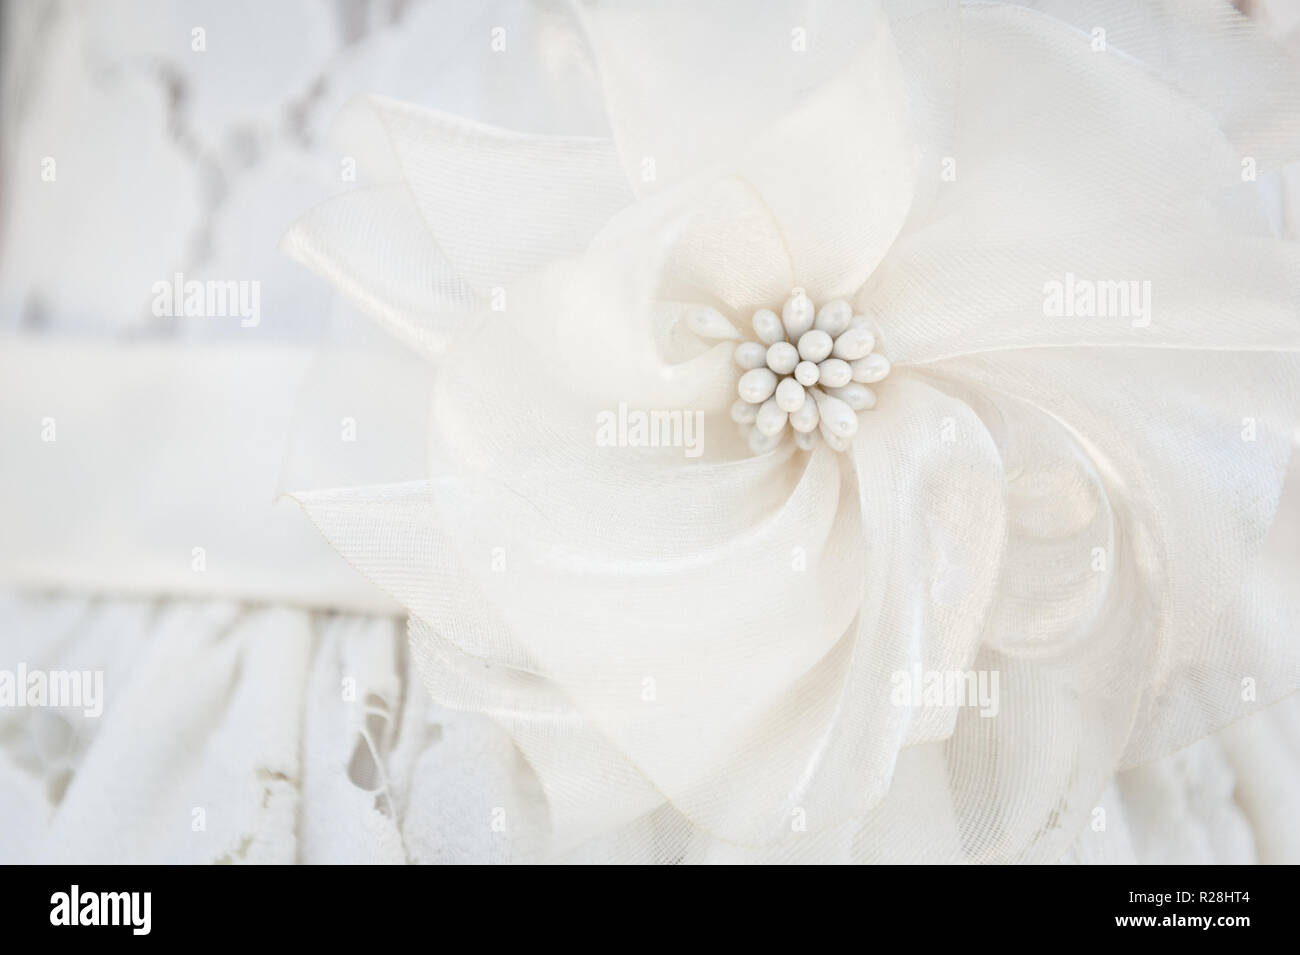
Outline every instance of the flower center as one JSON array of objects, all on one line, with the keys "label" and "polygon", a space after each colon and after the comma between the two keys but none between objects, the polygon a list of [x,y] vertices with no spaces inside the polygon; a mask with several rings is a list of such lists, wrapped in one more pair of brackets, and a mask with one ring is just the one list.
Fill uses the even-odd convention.
[{"label": "flower center", "polygon": [[752,326],[758,340],[743,340],[735,347],[735,361],[744,370],[737,385],[739,397],[730,410],[754,454],[765,453],[777,447],[789,429],[798,448],[811,451],[821,440],[838,452],[846,450],[859,425],[858,413],[874,408],[877,398],[871,386],[887,377],[891,365],[885,356],[873,351],[877,341],[867,316],[853,314],[852,306],[845,300],[829,301],[817,309],[802,288],[795,288],[779,314],[765,308],[753,313]]}]

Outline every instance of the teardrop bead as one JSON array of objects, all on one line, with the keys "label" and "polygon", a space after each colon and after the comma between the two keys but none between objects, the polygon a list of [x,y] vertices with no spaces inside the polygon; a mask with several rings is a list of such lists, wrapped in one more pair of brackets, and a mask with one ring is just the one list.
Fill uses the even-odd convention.
[{"label": "teardrop bead", "polygon": [[852,379],[852,369],[847,361],[837,358],[828,358],[819,364],[819,382],[829,387],[838,387],[848,384]]},{"label": "teardrop bead", "polygon": [[780,341],[769,346],[765,355],[765,364],[778,375],[790,375],[799,363],[799,355],[795,346],[785,341]]},{"label": "teardrop bead", "polygon": [[860,359],[870,353],[875,343],[874,335],[869,328],[850,328],[841,334],[835,341],[832,351],[834,357],[848,361]]},{"label": "teardrop bead", "polygon": [[807,433],[815,430],[818,426],[820,419],[816,401],[809,393],[805,398],[804,404],[797,410],[789,415],[789,423],[795,431]]},{"label": "teardrop bead", "polygon": [[786,333],[790,341],[797,341],[799,337],[812,328],[814,324],[815,314],[815,307],[802,288],[796,289],[792,295],[786,302],[782,311],[782,318]]},{"label": "teardrop bead", "polygon": [[775,401],[780,408],[787,412],[793,412],[802,407],[806,397],[805,388],[795,378],[784,378],[778,385],[775,392]]},{"label": "teardrop bead", "polygon": [[816,363],[819,363],[829,356],[833,346],[833,340],[827,332],[817,329],[813,329],[803,334],[799,339],[798,350],[802,359]]},{"label": "teardrop bead", "polygon": [[753,314],[753,328],[759,339],[766,345],[770,345],[785,339],[785,332],[780,317],[770,309],[760,309]]},{"label": "teardrop bead", "polygon": [[833,339],[847,329],[852,319],[852,306],[845,300],[834,300],[823,305],[818,311],[813,328],[827,332]]},{"label": "teardrop bead", "polygon": [[756,428],[765,435],[777,435],[784,429],[788,416],[787,412],[781,409],[773,397],[764,402],[758,409],[755,422]]},{"label": "teardrop bead", "polygon": [[883,354],[873,353],[850,363],[853,371],[852,379],[856,382],[870,384],[883,380],[889,373],[891,367],[889,361]]},{"label": "teardrop bead", "polygon": [[734,354],[734,359],[739,366],[747,370],[764,367],[766,363],[767,350],[760,342],[746,341],[737,345]]}]

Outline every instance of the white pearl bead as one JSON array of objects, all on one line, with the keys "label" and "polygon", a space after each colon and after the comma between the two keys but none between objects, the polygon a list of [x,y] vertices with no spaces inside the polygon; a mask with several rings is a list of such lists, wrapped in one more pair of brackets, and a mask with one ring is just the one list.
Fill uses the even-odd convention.
[{"label": "white pearl bead", "polygon": [[816,402],[811,394],[805,396],[804,404],[789,416],[789,423],[795,431],[805,433],[812,432],[818,427],[819,419],[819,414]]},{"label": "white pearl bead", "polygon": [[794,412],[803,406],[806,395],[804,387],[795,378],[785,378],[778,384],[775,394],[775,401],[780,408],[787,412]]},{"label": "white pearl bead", "polygon": [[835,358],[830,358],[820,363],[819,368],[820,375],[819,379],[821,383],[829,387],[838,387],[849,383],[852,378],[852,370],[849,364],[841,359]]},{"label": "white pearl bead", "polygon": [[799,339],[798,350],[801,357],[806,360],[816,363],[820,362],[829,356],[833,346],[833,340],[827,332],[817,329],[813,329],[803,334]]},{"label": "white pearl bead", "polygon": [[685,318],[688,327],[699,336],[712,339],[736,340],[742,337],[739,331],[717,310],[711,307],[702,305],[694,305],[687,308]]},{"label": "white pearl bead", "polygon": [[834,300],[823,305],[817,314],[813,328],[827,332],[833,338],[839,335],[848,328],[852,317],[852,307],[846,300]]},{"label": "white pearl bead", "polygon": [[778,315],[769,309],[760,309],[753,314],[753,327],[757,336],[764,344],[770,345],[785,339],[784,328]]},{"label": "white pearl bead", "polygon": [[849,325],[849,329],[866,328],[874,330],[872,321],[868,316],[859,314],[853,317]]},{"label": "white pearl bead", "polygon": [[852,437],[858,429],[858,419],[852,408],[842,400],[827,394],[813,391],[815,397],[823,431],[829,431],[838,436],[847,439]]},{"label": "white pearl bead", "polygon": [[731,405],[730,413],[732,420],[739,424],[750,424],[754,422],[757,415],[758,407],[742,399],[739,399]]},{"label": "white pearl bead", "polygon": [[828,428],[824,421],[819,429],[822,439],[834,450],[840,452],[847,451],[850,445],[849,440],[836,434]]},{"label": "white pearl bead", "polygon": [[806,332],[813,327],[815,309],[813,303],[807,296],[803,289],[796,289],[793,294],[784,305],[782,312],[783,323],[789,340],[796,341]]},{"label": "white pearl bead", "polygon": [[796,367],[794,371],[794,376],[797,381],[806,387],[817,384],[820,376],[820,371],[816,363],[809,361],[801,361]]},{"label": "white pearl bead", "polygon": [[788,416],[787,412],[781,409],[774,398],[766,400],[758,409],[755,422],[756,428],[765,435],[777,435],[784,429]]},{"label": "white pearl bead", "polygon": [[765,347],[759,343],[751,341],[745,341],[736,346],[734,357],[735,361],[742,368],[749,369],[765,367],[767,351]]},{"label": "white pearl bead", "polygon": [[794,431],[794,440],[796,444],[801,450],[810,451],[815,447],[819,440],[817,430],[806,432]]},{"label": "white pearl bead", "polygon": [[765,454],[775,449],[781,441],[781,434],[767,435],[755,428],[748,436],[748,446],[753,454]]},{"label": "white pearl bead", "polygon": [[835,357],[847,361],[860,359],[870,353],[875,344],[874,335],[869,328],[851,328],[843,332],[836,340],[831,354]]},{"label": "white pearl bead", "polygon": [[795,346],[786,341],[780,341],[769,346],[765,355],[766,365],[778,375],[788,375],[793,372],[799,361],[799,355]]},{"label": "white pearl bead", "polygon": [[877,352],[851,362],[853,381],[868,384],[878,382],[887,376],[890,371],[890,363],[886,357]]},{"label": "white pearl bead", "polygon": [[876,395],[872,389],[864,385],[856,383],[851,383],[841,387],[827,388],[828,393],[849,405],[855,412],[874,408],[876,401]]},{"label": "white pearl bead", "polygon": [[777,376],[769,369],[765,367],[750,370],[741,376],[737,388],[739,396],[745,401],[755,404],[760,404],[772,396],[777,384]]}]

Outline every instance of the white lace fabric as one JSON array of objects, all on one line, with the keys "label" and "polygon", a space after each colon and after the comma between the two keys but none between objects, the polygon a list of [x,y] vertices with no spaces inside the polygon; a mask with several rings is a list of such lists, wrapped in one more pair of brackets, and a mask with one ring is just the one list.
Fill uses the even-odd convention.
[{"label": "white lace fabric", "polygon": [[[407,675],[404,629],[396,619],[204,600],[28,596],[0,598],[0,620],[12,646],[32,668],[66,666],[69,659],[104,672],[104,712],[91,719],[71,710],[0,709],[3,855],[7,863],[121,864],[452,863],[515,861],[542,831],[531,780],[508,737],[484,718],[437,708]],[[494,809],[520,835],[510,843],[492,826]]]}]

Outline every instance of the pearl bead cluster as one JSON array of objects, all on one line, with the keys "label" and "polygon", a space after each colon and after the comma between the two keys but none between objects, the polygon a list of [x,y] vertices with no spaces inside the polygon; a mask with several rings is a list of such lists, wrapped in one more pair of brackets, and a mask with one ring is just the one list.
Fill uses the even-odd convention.
[{"label": "pearl bead cluster", "polygon": [[[778,315],[768,308],[756,311],[751,322],[758,341],[740,340],[733,357],[743,371],[737,386],[739,398],[730,410],[754,454],[770,451],[780,443],[788,423],[798,448],[811,451],[821,438],[834,450],[844,451],[858,428],[858,412],[874,408],[877,396],[869,386],[884,379],[891,369],[887,357],[873,351],[877,341],[866,316],[854,315],[852,306],[845,300],[829,301],[817,310],[802,288],[795,288]],[[690,322],[697,332],[710,337],[740,338],[727,322],[732,334],[717,334],[721,327],[697,309]]]}]

